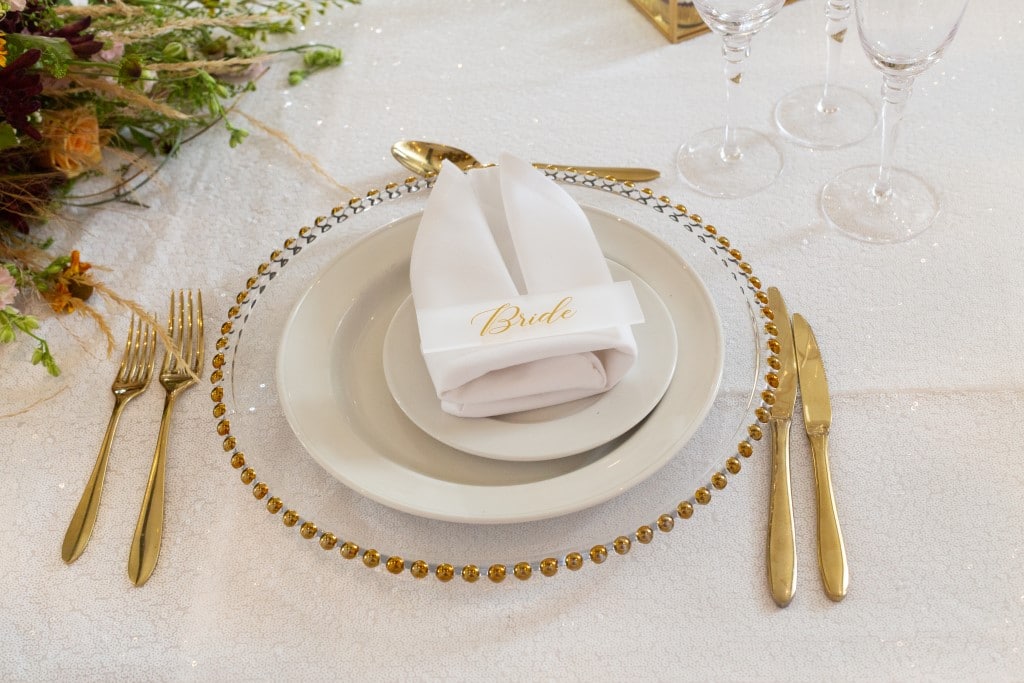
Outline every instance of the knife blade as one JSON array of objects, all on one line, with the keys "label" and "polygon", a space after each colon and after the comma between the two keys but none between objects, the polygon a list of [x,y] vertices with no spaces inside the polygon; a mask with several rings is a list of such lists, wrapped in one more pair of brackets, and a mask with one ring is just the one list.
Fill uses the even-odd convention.
[{"label": "knife blade", "polygon": [[848,587],[848,567],[844,541],[839,522],[831,479],[828,455],[828,437],[832,419],[830,396],[821,353],[812,329],[802,316],[794,314],[792,323],[805,428],[810,442],[816,492],[818,555],[821,574],[827,596],[834,601],[840,601],[845,597]]},{"label": "knife blade", "polygon": [[774,320],[778,330],[777,339],[779,346],[776,356],[779,362],[776,372],[779,378],[770,415],[771,441],[771,485],[769,499],[768,538],[768,577],[772,597],[778,606],[785,607],[791,602],[795,591],[797,571],[795,548],[795,532],[792,506],[789,445],[791,421],[797,394],[797,368],[794,339],[786,306],[778,288],[771,287],[768,291],[769,306],[774,313]]}]

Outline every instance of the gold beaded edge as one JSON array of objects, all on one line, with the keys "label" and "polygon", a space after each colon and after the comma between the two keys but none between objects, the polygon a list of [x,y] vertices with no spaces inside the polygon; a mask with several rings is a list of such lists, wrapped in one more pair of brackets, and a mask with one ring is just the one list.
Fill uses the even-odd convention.
[{"label": "gold beaded edge", "polygon": [[[240,471],[240,480],[272,516],[280,513],[283,526],[297,528],[302,539],[315,540],[323,551],[335,551],[345,560],[361,559],[361,564],[372,569],[382,565],[393,575],[408,573],[417,580],[432,575],[442,582],[450,582],[457,574],[467,583],[474,583],[484,576],[493,583],[501,583],[510,574],[523,582],[536,574],[546,577],[555,576],[561,567],[576,572],[587,563],[601,565],[612,555],[627,555],[636,544],[651,544],[656,532],[670,533],[678,522],[691,519],[699,507],[711,503],[712,491],[726,489],[729,475],[737,475],[742,470],[742,460],[754,455],[754,442],[761,441],[779,381],[777,371],[780,367],[778,333],[762,283],[740,251],[712,225],[703,223],[702,218],[664,196],[655,198],[651,188],[636,189],[634,184],[592,174],[548,168],[545,173],[556,180],[615,193],[648,206],[682,225],[721,257],[724,265],[734,270],[734,277],[745,279],[745,285],[758,304],[764,332],[768,335],[765,382],[755,414],[756,421],[746,427],[746,436],[706,484],[657,519],[611,541],[556,557],[552,556],[535,561],[521,561],[484,567],[474,564],[432,563],[419,559],[410,562],[400,555],[386,555],[374,548],[364,548],[352,540],[345,540],[304,518],[270,490],[269,484],[260,480],[233,436],[224,401],[224,368],[238,321],[244,325],[257,299],[277,273],[308,244],[333,227],[324,215],[285,240],[280,249],[275,249],[246,282],[245,289],[237,294],[215,344],[210,381],[216,431],[232,468]],[[382,191],[374,189],[330,211],[336,225],[385,201],[430,188],[435,176],[423,178],[409,177],[402,183],[389,183]]]}]

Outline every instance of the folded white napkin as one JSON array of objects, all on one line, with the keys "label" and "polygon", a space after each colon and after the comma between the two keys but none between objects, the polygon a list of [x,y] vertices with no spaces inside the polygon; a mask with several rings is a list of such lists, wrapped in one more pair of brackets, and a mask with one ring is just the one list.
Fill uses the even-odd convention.
[{"label": "folded white napkin", "polygon": [[[446,161],[423,214],[413,248],[410,273],[413,298],[417,311],[471,305],[529,294],[546,294],[613,283],[607,264],[584,213],[566,192],[526,162],[510,155],[501,155],[498,166],[464,173]],[[424,359],[444,411],[457,416],[480,417],[510,413],[553,405],[604,392],[614,386],[633,365],[638,351],[629,324],[616,326],[490,345],[424,352]]]}]

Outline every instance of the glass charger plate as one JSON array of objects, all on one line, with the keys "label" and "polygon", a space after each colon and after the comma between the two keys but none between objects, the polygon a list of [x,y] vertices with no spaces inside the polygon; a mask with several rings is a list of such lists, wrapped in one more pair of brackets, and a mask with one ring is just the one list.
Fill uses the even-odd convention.
[{"label": "glass charger plate", "polygon": [[289,427],[278,400],[274,366],[278,342],[290,311],[318,271],[363,235],[402,216],[422,210],[433,180],[411,178],[356,198],[303,227],[255,267],[221,326],[211,377],[216,427],[229,461],[268,519],[296,530],[319,552],[328,551],[356,566],[384,566],[393,573],[446,580],[461,575],[463,579],[546,576],[624,554],[691,517],[741,469],[742,458],[752,454],[773,397],[770,347],[774,330],[761,285],[740,253],[712,226],[667,199],[626,184],[573,172],[547,172],[581,203],[597,206],[646,227],[675,248],[701,277],[716,303],[726,342],[721,386],[709,413],[699,429],[660,472],[613,499],[586,510],[541,521],[499,525],[468,525],[413,516],[376,503],[338,482],[308,455]]}]

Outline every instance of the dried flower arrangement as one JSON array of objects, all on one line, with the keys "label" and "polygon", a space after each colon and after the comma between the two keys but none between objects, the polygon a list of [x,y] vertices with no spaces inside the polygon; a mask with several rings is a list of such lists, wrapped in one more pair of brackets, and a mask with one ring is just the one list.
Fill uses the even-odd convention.
[{"label": "dried flower arrangement", "polygon": [[[289,73],[289,83],[295,86],[313,73],[342,63],[341,49],[326,45],[306,44],[269,49],[272,38],[293,32],[312,17],[351,0],[87,0],[87,4],[70,4],[65,0],[0,0],[0,343],[11,343],[24,334],[36,343],[31,361],[56,376],[60,369],[35,319],[18,302],[41,297],[56,314],[78,312],[91,316],[110,337],[102,317],[86,302],[95,291],[123,305],[132,305],[98,280],[76,251],[54,257],[47,252],[52,240],[37,239],[31,230],[69,206],[91,206],[110,201],[130,201],[131,192],[145,183],[166,159],[173,157],[180,147],[214,125],[225,125],[232,148],[248,135],[228,117],[231,102],[251,89],[276,55],[290,54],[301,63]],[[75,185],[90,177],[110,179],[101,191],[75,195]]]}]

